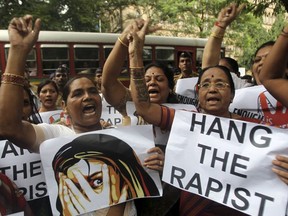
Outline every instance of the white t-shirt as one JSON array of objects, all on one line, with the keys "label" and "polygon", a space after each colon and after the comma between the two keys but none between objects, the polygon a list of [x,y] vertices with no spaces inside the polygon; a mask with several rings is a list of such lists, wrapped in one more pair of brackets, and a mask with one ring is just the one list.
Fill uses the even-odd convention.
[{"label": "white t-shirt", "polygon": [[36,141],[32,149],[29,149],[34,152],[39,153],[39,148],[41,143],[46,140],[59,137],[62,136],[75,135],[76,133],[71,129],[63,125],[53,124],[42,123],[36,125],[32,124],[35,131],[36,137]]}]

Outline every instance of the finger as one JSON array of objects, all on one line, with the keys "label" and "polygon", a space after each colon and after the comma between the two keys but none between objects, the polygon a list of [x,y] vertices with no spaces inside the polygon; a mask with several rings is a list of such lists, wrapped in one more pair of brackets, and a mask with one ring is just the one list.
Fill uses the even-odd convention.
[{"label": "finger", "polygon": [[161,166],[161,168],[164,164],[164,159],[159,157],[160,158],[156,158],[152,160],[145,160],[144,162],[144,166]]},{"label": "finger", "polygon": [[279,176],[283,178],[288,179],[288,172],[286,171],[280,170],[275,168],[271,168],[273,169],[271,170]]},{"label": "finger", "polygon": [[66,215],[78,215],[79,213],[74,207],[74,205],[73,205],[69,195],[69,193],[70,195],[69,190],[67,186],[63,187],[65,188],[65,193],[66,195],[64,196],[68,198],[65,198],[65,206],[67,209],[66,211],[65,209],[65,213],[68,209],[68,212],[69,214]]},{"label": "finger", "polygon": [[132,24],[132,31],[138,31],[139,30],[137,21],[135,19]]},{"label": "finger", "polygon": [[135,21],[139,30],[144,26],[145,20],[143,19],[136,19]]},{"label": "finger", "polygon": [[281,167],[285,169],[288,169],[288,162],[286,161],[277,160],[273,160],[272,162],[274,166],[275,165],[279,167]]},{"label": "finger", "polygon": [[110,204],[110,183],[115,186],[118,183],[116,178],[113,175],[113,179],[112,176],[110,181],[110,176],[108,167],[105,163],[104,165],[103,163],[102,168],[103,183],[102,192],[103,196],[106,203],[106,204]]},{"label": "finger", "polygon": [[[66,183],[69,189],[71,194],[70,196],[72,196],[73,193],[73,195],[78,201],[82,206],[86,206],[88,203],[88,202],[83,195],[75,185],[72,181],[71,179],[65,179],[65,183]],[[81,188],[85,191],[86,188],[83,188],[81,185]]]},{"label": "finger", "polygon": [[128,185],[125,185],[122,189],[120,198],[119,199],[118,203],[121,203],[126,201],[128,196],[128,191],[127,193],[128,189]]},{"label": "finger", "polygon": [[160,154],[164,154],[162,150],[158,147],[152,147],[154,148],[150,148],[147,152],[148,153],[155,153],[153,152]]},{"label": "finger", "polygon": [[150,20],[148,18],[144,23],[144,24],[141,30],[142,33],[146,34],[147,32]]},{"label": "finger", "polygon": [[62,204],[63,207],[64,201],[65,192],[64,189],[64,184],[65,184],[63,179],[63,175],[61,173],[57,174],[59,175],[59,186],[58,184],[59,188],[59,197]]},{"label": "finger", "polygon": [[33,17],[30,15],[25,15],[23,18],[23,19],[26,24],[27,31],[29,32],[33,31],[32,30],[33,21],[32,23]]},{"label": "finger", "polygon": [[[90,185],[84,177],[81,172],[77,170],[74,170],[72,171],[77,180],[80,185],[81,188],[87,196],[90,201],[93,200],[94,195],[95,197],[95,193],[94,191],[91,187]],[[76,195],[80,197],[78,198],[81,198],[82,202],[86,202],[86,199],[83,200],[83,198],[84,198],[82,194],[77,188],[73,183],[73,188],[72,192],[74,193],[75,190]]]},{"label": "finger", "polygon": [[276,158],[277,160],[288,163],[288,157],[283,156],[279,155],[277,155]]},{"label": "finger", "polygon": [[[81,214],[86,212],[85,207],[86,206],[82,206],[78,199],[76,198],[72,192],[73,191],[68,190],[68,192],[71,202],[71,207],[70,205],[71,210],[75,209],[74,210]],[[73,206],[73,209],[72,208]]]},{"label": "finger", "polygon": [[18,29],[23,32],[26,33],[28,32],[27,25],[27,24],[23,17],[20,17],[18,20],[20,21],[16,23],[19,25],[17,25],[17,29]]},{"label": "finger", "polygon": [[157,165],[147,165],[146,167],[149,169],[161,172],[163,171],[163,166]]},{"label": "finger", "polygon": [[239,5],[237,9],[237,14],[238,16],[241,12],[246,6],[246,5],[247,4],[243,3]]},{"label": "finger", "polygon": [[280,177],[281,180],[288,185],[288,179],[286,178]]},{"label": "finger", "polygon": [[36,19],[33,30],[33,32],[35,35],[35,37],[37,37],[38,40],[39,33],[41,28],[41,20],[40,19]]}]

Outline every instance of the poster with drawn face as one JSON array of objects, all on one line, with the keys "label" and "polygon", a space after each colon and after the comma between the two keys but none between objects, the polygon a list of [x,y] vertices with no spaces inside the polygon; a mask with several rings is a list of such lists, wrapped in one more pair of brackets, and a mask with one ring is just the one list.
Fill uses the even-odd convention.
[{"label": "poster with drawn face", "polygon": [[148,156],[147,151],[154,146],[152,130],[152,126],[138,126],[136,127],[127,127],[97,131],[78,135],[53,139],[46,141],[41,145],[40,152],[48,188],[53,214],[57,215],[62,214],[66,214],[77,215],[105,208],[120,203],[139,198],[148,197],[156,197],[161,196],[162,192],[160,180],[158,172],[147,169],[142,166],[143,161]]}]

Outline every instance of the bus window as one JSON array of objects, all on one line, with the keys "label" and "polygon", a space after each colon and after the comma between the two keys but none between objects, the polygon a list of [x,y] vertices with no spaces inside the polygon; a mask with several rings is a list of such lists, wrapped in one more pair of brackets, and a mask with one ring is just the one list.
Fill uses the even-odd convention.
[{"label": "bus window", "polygon": [[[29,69],[29,75],[30,77],[37,76],[37,68],[36,55],[36,51],[34,46],[33,48],[29,53],[27,58],[26,63]],[[10,45],[11,44],[6,44],[5,47],[5,59],[6,61],[8,57],[8,53]]]},{"label": "bus window", "polygon": [[[124,76],[128,76],[129,78],[128,69],[127,71],[128,66],[127,55],[126,58],[124,59],[126,59],[122,68],[121,77]],[[113,46],[104,46],[104,59],[105,57],[104,62],[105,62],[113,48]],[[128,56],[128,51],[127,54]]]},{"label": "bus window", "polygon": [[144,46],[143,51],[143,61],[144,65],[146,65],[152,63],[152,47]]},{"label": "bus window", "polygon": [[155,54],[156,52],[156,61],[160,61],[164,63],[170,68],[174,68],[175,66],[174,52],[174,48],[172,47],[156,47]]},{"label": "bus window", "polygon": [[88,70],[94,73],[97,67],[98,69],[99,65],[99,46],[97,45],[74,45],[74,56],[75,72],[78,73],[81,71],[86,70]]},{"label": "bus window", "polygon": [[196,66],[197,70],[201,69],[202,67],[202,61],[204,49],[202,48],[197,48],[196,55]]},{"label": "bus window", "polygon": [[43,75],[49,75],[55,71],[59,66],[60,65],[64,64],[69,65],[69,58],[68,45],[63,44],[42,44],[41,47],[42,67],[43,71]]}]

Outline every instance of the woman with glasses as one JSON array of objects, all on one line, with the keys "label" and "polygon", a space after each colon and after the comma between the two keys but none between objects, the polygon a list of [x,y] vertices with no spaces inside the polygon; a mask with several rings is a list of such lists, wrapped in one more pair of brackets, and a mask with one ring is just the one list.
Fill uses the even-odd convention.
[{"label": "woman with glasses", "polygon": [[[140,31],[131,31],[128,36],[129,40],[129,59],[131,70],[131,91],[133,100],[138,114],[142,116],[144,120],[165,130],[170,129],[174,118],[175,110],[159,104],[150,102],[149,95],[145,81],[145,72],[143,68],[143,63],[142,54],[146,31],[148,24],[147,20]],[[226,118],[237,119],[243,119],[242,117],[230,112],[228,108],[234,97],[235,93],[235,87],[229,69],[223,66],[216,65],[202,70],[199,75],[198,81],[195,87],[199,102],[198,107],[199,112]],[[183,191],[181,193],[179,215],[246,215],[238,211],[205,198],[194,194]],[[185,202],[193,200],[195,201],[193,206],[190,206],[191,202]]]}]

